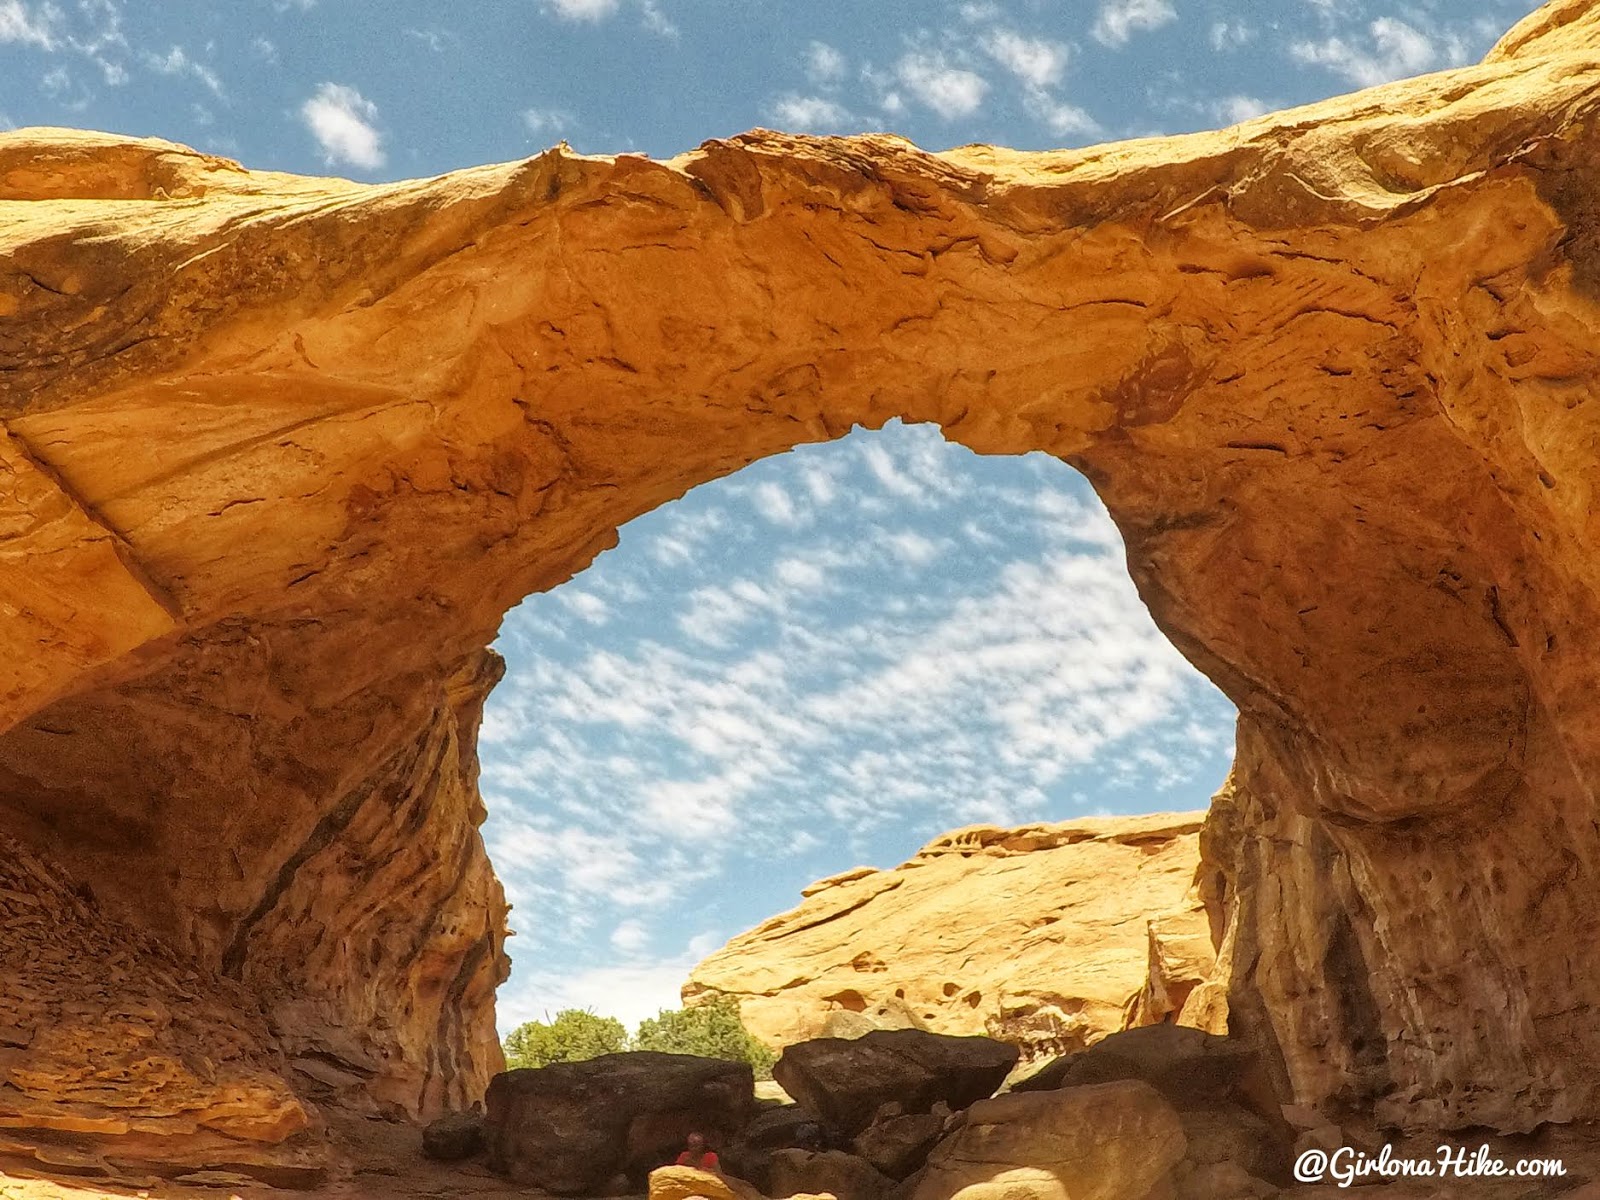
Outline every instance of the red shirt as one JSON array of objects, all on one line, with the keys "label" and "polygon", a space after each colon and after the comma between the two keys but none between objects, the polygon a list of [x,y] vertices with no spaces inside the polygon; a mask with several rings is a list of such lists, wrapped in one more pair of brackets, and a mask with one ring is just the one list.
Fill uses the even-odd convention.
[{"label": "red shirt", "polygon": [[699,1160],[695,1161],[693,1151],[687,1149],[680,1153],[676,1160],[677,1165],[687,1166],[715,1173],[720,1173],[720,1165],[717,1153],[707,1148],[700,1153]]}]

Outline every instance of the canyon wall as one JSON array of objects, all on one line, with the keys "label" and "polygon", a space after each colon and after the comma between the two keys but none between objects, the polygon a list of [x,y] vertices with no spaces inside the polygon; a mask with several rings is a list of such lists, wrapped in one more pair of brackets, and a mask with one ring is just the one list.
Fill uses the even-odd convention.
[{"label": "canyon wall", "polygon": [[629,519],[764,456],[900,416],[987,454],[1045,450],[1084,471],[1124,533],[1131,576],[1160,626],[1240,707],[1238,763],[1205,837],[1233,1017],[1299,1101],[1370,1108],[1399,1123],[1513,1128],[1600,1112],[1600,982],[1588,967],[1599,862],[1595,512],[1600,6],[1560,0],[1522,22],[1483,63],[1201,134],[1044,154],[971,146],[935,156],[889,136],[819,140],[757,131],[662,162],[552,150],[529,161],[380,186],[254,172],[168,143],[51,129],[0,133],[0,818],[7,833],[91,895],[96,913],[152,937],[254,1006],[295,1087],[354,1106],[424,1115],[475,1096],[495,1067],[491,990],[504,973],[504,905],[476,833],[474,721],[495,667],[482,655],[507,607],[582,570]]}]

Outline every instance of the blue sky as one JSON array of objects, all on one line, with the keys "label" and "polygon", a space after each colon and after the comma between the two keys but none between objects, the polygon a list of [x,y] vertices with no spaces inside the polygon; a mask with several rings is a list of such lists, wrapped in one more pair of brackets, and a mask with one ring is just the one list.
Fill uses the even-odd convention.
[{"label": "blue sky", "polygon": [[[925,428],[891,427],[764,461],[633,523],[587,573],[511,613],[499,642],[511,671],[489,706],[482,740],[489,843],[513,903],[515,975],[501,996],[501,1027],[575,1003],[633,1021],[674,1000],[689,965],[728,937],[793,903],[805,882],[861,863],[892,865],[955,825],[1202,806],[1231,760],[1232,708],[1156,632],[1128,581],[1116,532],[1081,477],[1048,457],[980,459]],[[265,168],[385,180],[528,156],[563,138],[583,152],[670,155],[755,126],[822,133],[892,130],[932,150],[978,140],[1038,149],[1200,129],[1476,58],[1532,5],[1523,0],[977,0],[803,0],[491,0],[453,7],[419,0],[161,0],[0,0],[0,125],[70,125],[165,137]]]}]

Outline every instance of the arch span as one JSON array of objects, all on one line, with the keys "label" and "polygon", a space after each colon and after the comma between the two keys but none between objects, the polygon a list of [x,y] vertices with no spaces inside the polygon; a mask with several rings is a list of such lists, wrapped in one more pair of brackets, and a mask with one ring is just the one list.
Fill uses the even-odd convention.
[{"label": "arch span", "polygon": [[985,453],[1052,452],[1089,476],[1124,534],[1131,574],[1158,623],[1241,709],[1237,763],[1208,831],[1236,1025],[1272,1052],[1283,1087],[1302,1100],[1357,1104],[1413,1125],[1518,1127],[1596,1112],[1600,985],[1585,964],[1596,930],[1594,577],[1595,166],[1600,10],[1567,1],[1532,16],[1483,63],[1214,132],[1044,155],[975,146],[933,156],[894,138],[812,139],[758,131],[664,162],[568,153],[382,187],[250,172],[169,144],[38,129],[0,135],[0,418],[0,800],[8,827],[81,880],[116,918],[157,934],[261,1005],[283,1050],[328,1087],[421,1113],[472,1097],[496,1065],[491,992],[503,969],[503,903],[476,832],[475,714],[497,671],[484,650],[508,606],[579,571],[629,518],[766,455],[900,416]]}]

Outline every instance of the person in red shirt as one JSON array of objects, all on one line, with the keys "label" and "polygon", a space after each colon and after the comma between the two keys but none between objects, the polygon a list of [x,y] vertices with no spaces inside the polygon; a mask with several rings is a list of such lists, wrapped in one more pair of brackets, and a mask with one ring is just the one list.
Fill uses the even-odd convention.
[{"label": "person in red shirt", "polygon": [[720,1162],[717,1154],[707,1147],[703,1135],[697,1132],[691,1132],[687,1138],[686,1149],[679,1154],[676,1160],[677,1165],[686,1166],[720,1175]]}]

